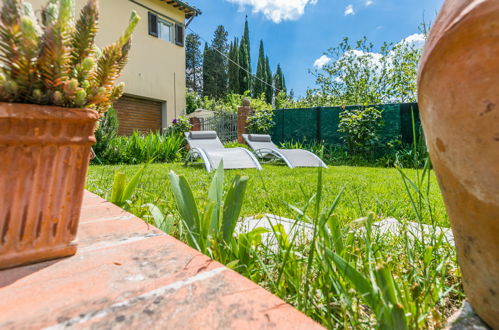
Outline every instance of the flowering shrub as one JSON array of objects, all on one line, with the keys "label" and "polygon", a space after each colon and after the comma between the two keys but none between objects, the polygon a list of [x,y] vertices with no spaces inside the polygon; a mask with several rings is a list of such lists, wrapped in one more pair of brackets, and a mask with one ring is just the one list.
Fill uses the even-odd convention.
[{"label": "flowering shrub", "polygon": [[191,130],[192,126],[189,120],[190,119],[185,116],[180,116],[180,117],[173,119],[171,125],[168,129],[168,134],[171,135],[184,135],[182,134]]}]

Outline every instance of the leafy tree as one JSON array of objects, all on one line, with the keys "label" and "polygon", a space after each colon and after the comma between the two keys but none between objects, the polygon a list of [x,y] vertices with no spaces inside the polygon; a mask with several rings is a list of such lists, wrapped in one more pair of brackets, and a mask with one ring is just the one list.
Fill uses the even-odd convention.
[{"label": "leafy tree", "polygon": [[236,112],[239,107],[241,106],[243,99],[247,98],[250,102],[252,110],[263,110],[261,109],[271,110],[273,109],[272,105],[267,103],[265,100],[264,95],[260,95],[260,97],[256,98],[251,98],[248,91],[244,94],[228,94],[225,98],[221,99],[216,99],[210,98],[205,96],[202,100],[195,100],[197,108],[202,108],[207,110],[218,111]]},{"label": "leafy tree", "polygon": [[251,64],[250,48],[249,29],[248,22],[246,17],[244,32],[239,49],[239,62],[241,67],[240,71],[240,91],[239,89],[240,94],[244,94],[247,91],[252,91],[252,80],[251,71],[252,73]]},{"label": "leafy tree", "polygon": [[239,93],[240,89],[239,70],[238,64],[239,66],[239,42],[236,37],[231,44],[229,52],[228,73],[228,89],[229,93]]},{"label": "leafy tree", "polygon": [[265,58],[263,42],[264,41],[260,40],[259,53],[258,61],[257,64],[256,79],[254,79],[253,90],[253,97],[258,97],[260,94],[265,93],[265,82],[267,81],[266,58]]},{"label": "leafy tree", "polygon": [[202,92],[202,71],[203,55],[200,49],[201,44],[199,36],[193,33],[191,33],[186,36],[185,46],[186,56],[186,86],[190,91],[194,91],[200,95]]},{"label": "leafy tree", "polygon": [[316,82],[319,88],[307,91],[306,100],[314,106],[333,105],[375,104],[393,102],[412,102],[416,100],[417,65],[422,51],[412,44],[404,41],[396,44],[384,43],[379,53],[373,51],[373,45],[365,37],[352,46],[347,37],[341,42],[337,47],[329,49],[326,53],[332,60],[321,68],[314,71]]}]

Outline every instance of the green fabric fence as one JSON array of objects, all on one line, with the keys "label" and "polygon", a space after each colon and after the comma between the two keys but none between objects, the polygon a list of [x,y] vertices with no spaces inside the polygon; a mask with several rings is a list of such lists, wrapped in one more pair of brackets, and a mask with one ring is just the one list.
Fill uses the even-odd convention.
[{"label": "green fabric fence", "polygon": [[[337,145],[341,144],[341,134],[338,130],[338,125],[340,120],[339,115],[343,108],[341,107],[318,107],[314,108],[288,109],[274,110],[274,120],[275,124],[271,130],[272,138],[275,143],[288,142],[286,141],[305,142],[322,141],[329,145]],[[404,104],[395,104],[373,105],[372,107],[382,110],[384,125],[380,130],[380,135],[383,140],[387,141],[399,138],[405,143],[411,144],[413,140],[412,125],[412,113],[414,113],[414,119],[416,126],[416,133],[419,134],[421,125],[417,103],[406,103]],[[346,106],[347,110],[359,109],[362,106]]]}]

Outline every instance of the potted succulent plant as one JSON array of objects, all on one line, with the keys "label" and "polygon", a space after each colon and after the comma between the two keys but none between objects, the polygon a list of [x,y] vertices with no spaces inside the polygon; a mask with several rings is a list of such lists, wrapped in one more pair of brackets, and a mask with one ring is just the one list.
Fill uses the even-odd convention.
[{"label": "potted succulent plant", "polygon": [[37,19],[30,3],[22,0],[4,0],[0,15],[0,255],[0,269],[74,254],[76,250],[75,240],[78,224],[91,146],[95,141],[94,131],[97,120],[123,92],[123,84],[114,85],[127,61],[132,33],[140,18],[133,12],[128,26],[117,42],[100,50],[94,44],[98,21],[98,0],[90,0],[83,8],[78,19],[74,18],[74,0],[49,0]]}]

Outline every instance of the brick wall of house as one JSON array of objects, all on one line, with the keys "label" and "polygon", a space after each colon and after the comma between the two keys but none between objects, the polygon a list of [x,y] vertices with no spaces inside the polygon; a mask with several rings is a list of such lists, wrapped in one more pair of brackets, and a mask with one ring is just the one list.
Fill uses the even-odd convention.
[{"label": "brick wall of house", "polygon": [[161,113],[162,107],[161,102],[157,102],[149,100],[141,99],[129,96],[123,96],[117,101],[113,105],[117,112],[119,123],[119,135],[131,135],[134,131],[138,131],[142,133],[148,133],[151,131],[157,131],[161,129]]}]

